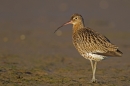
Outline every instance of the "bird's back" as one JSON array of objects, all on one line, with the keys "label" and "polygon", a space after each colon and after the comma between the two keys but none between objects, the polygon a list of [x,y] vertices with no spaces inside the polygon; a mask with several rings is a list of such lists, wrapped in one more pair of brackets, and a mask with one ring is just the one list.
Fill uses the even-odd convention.
[{"label": "bird's back", "polygon": [[110,56],[115,57],[119,56],[118,57],[122,55],[122,52],[118,50],[118,47],[110,42],[109,39],[108,39],[104,36],[89,28],[82,28],[78,30],[73,32],[73,43],[76,48],[82,56],[86,58],[89,57],[90,54],[92,54],[94,59],[95,55],[100,56],[101,56],[103,60],[104,57],[108,57]]}]

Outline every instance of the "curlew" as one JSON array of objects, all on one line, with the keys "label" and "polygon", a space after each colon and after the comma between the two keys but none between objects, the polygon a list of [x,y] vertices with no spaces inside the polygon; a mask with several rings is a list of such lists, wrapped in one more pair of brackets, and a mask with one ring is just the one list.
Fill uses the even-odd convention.
[{"label": "curlew", "polygon": [[73,24],[73,36],[72,34],[73,43],[76,49],[77,49],[81,56],[82,56],[86,59],[90,60],[91,65],[92,69],[92,78],[91,82],[93,83],[97,82],[97,78],[96,80],[95,75],[97,63],[98,62],[108,57],[121,57],[123,53],[119,50],[117,46],[111,43],[110,40],[103,35],[100,34],[92,29],[88,27],[85,27],[84,21],[82,16],[78,14],[73,14],[70,20],[66,23],[65,23],[61,26],[55,30],[55,32],[60,28],[65,25],[72,24]]}]

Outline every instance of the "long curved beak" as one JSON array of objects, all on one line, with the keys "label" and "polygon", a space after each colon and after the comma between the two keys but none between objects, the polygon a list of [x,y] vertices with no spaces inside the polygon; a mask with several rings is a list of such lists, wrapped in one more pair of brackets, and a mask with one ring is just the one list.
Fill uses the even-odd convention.
[{"label": "long curved beak", "polygon": [[69,24],[73,24],[71,23],[73,22],[69,21],[65,23],[59,27],[54,31],[54,33],[59,29],[64,26]]}]

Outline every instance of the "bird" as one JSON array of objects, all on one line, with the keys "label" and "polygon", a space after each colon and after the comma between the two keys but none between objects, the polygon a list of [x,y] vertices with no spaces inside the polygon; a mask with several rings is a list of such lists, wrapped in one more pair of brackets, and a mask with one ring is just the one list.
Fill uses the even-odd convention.
[{"label": "bird", "polygon": [[85,26],[83,17],[80,14],[76,13],[72,15],[69,21],[65,23],[55,30],[54,33],[60,28],[66,25],[70,24],[74,25],[73,26],[72,36],[73,44],[80,54],[82,56],[86,59],[90,60],[91,65],[92,69],[92,78],[91,82],[93,83],[97,83],[97,79],[95,77],[97,63],[104,59],[111,57],[121,57],[123,53],[121,52],[115,44],[111,43],[109,39],[105,36],[90,28]]}]

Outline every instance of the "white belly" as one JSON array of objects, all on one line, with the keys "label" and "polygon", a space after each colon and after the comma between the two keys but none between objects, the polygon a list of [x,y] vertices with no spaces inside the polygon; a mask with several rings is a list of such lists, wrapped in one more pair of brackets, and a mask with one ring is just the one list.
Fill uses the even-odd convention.
[{"label": "white belly", "polygon": [[100,55],[99,55],[91,53],[85,53],[81,55],[83,56],[83,57],[87,59],[96,61],[100,61],[108,57]]}]

